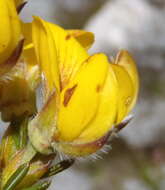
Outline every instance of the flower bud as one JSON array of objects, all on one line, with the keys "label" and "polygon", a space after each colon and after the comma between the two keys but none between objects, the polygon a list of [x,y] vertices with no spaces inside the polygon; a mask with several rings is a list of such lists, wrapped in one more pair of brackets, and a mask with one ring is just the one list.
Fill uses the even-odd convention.
[{"label": "flower bud", "polygon": [[18,118],[23,116],[24,115],[31,115],[36,112],[35,101],[35,95],[33,89],[31,89],[27,80],[26,79],[26,67],[21,63],[22,64],[17,64],[8,74],[8,75],[3,76],[2,80],[0,80],[0,109],[2,113],[2,119],[5,121],[11,121]]},{"label": "flower bud", "polygon": [[35,90],[40,80],[39,71],[33,46],[32,47],[31,30],[31,24],[21,23],[22,29],[22,35],[24,36],[25,40],[20,41],[17,47],[8,60],[1,66],[0,73],[0,110],[2,113],[2,119],[5,121],[10,121],[21,117],[24,115],[31,115],[36,112],[35,99]]},{"label": "flower bud", "polygon": [[[86,38],[78,40],[74,34],[67,31],[56,25],[44,21],[39,18],[35,18],[33,25],[33,41],[38,61],[43,78],[44,88],[43,86],[44,98],[44,107],[29,124],[29,137],[34,147],[41,153],[48,154],[54,151],[59,151],[71,156],[83,156],[91,154],[100,149],[108,140],[109,136],[117,124],[123,121],[123,120],[132,109],[136,102],[138,90],[138,76],[136,66],[133,60],[127,51],[121,51],[118,55],[114,62],[110,63],[107,57],[101,53],[90,56],[86,50],[87,49],[84,44],[90,39]],[[46,46],[47,51],[44,50]]]}]

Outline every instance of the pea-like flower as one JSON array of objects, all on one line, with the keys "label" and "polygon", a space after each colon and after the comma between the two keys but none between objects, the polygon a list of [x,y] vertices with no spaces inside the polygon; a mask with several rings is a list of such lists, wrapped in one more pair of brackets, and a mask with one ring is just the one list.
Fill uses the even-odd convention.
[{"label": "pea-like flower", "polygon": [[91,154],[100,149],[107,141],[110,133],[128,114],[132,109],[136,102],[138,91],[138,76],[136,66],[133,60],[127,51],[120,51],[115,60],[111,62],[104,53],[98,53],[90,56],[87,50],[94,40],[93,34],[89,32],[73,30],[66,30],[54,24],[45,21],[37,17],[33,20],[33,41],[42,77],[44,100],[44,105],[40,112],[31,121],[29,125],[29,136],[32,144],[40,153],[48,154],[54,151],[58,151],[71,156],[83,156]]},{"label": "pea-like flower", "polygon": [[0,9],[1,7],[0,16],[0,22],[1,20],[0,29],[0,64],[4,63],[12,54],[16,47],[17,47],[18,43],[20,40],[21,35],[20,22],[18,17],[14,0],[0,0]]}]

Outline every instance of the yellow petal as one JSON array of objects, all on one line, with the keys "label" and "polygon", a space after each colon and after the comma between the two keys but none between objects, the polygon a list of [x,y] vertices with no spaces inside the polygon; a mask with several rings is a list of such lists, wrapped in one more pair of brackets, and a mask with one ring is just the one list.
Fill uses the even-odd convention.
[{"label": "yellow petal", "polygon": [[45,90],[45,94],[46,100],[50,95],[55,89],[58,91],[60,90],[59,71],[57,59],[57,53],[53,36],[51,32],[47,26],[46,22],[45,22],[38,18],[35,18],[32,25],[32,32],[34,47],[36,52],[37,58],[41,68],[41,71],[43,74],[46,89]]},{"label": "yellow petal", "polygon": [[11,39],[10,23],[8,8],[8,6],[6,2],[5,4],[5,0],[0,0],[0,5],[1,9],[0,14],[1,19],[0,32],[0,53],[2,53],[6,47],[6,45],[7,47]]},{"label": "yellow petal", "polygon": [[94,42],[94,34],[91,32],[86,31],[82,30],[67,30],[68,34],[74,37],[84,48],[89,49],[92,45]]},{"label": "yellow petal", "polygon": [[120,66],[116,64],[111,64],[115,73],[117,81],[118,81],[118,88],[119,86],[117,97],[118,95],[118,104],[117,108],[118,110],[116,122],[118,123],[121,122],[128,113],[130,109],[130,104],[131,106],[133,99],[134,101],[134,87],[131,78],[128,74],[126,70]]},{"label": "yellow petal", "polygon": [[10,56],[12,52],[16,47],[20,38],[20,24],[18,16],[16,10],[15,5],[13,0],[0,0],[0,5],[1,9],[0,14],[1,21],[0,28],[0,54],[1,60],[0,58],[0,63],[2,63]]},{"label": "yellow petal", "polygon": [[135,62],[129,53],[130,52],[128,52],[124,50],[120,51],[116,59],[115,63],[121,66],[127,71],[129,75],[132,80],[134,90],[134,94],[133,97],[134,95],[132,102],[129,107],[129,110],[131,110],[135,104],[137,99],[139,88],[139,78],[138,73]]},{"label": "yellow petal", "polygon": [[26,76],[25,77],[29,85],[29,86],[32,90],[36,89],[36,88],[38,85],[40,81],[40,77],[39,66],[37,65],[37,61],[36,56],[34,52],[34,48],[30,48],[25,50],[24,49],[23,54],[24,64],[26,64],[26,74],[25,72]]},{"label": "yellow petal", "polygon": [[39,68],[37,62],[37,58],[35,53],[34,46],[32,42],[32,24],[30,23],[24,23],[22,22],[21,24],[22,28],[22,32],[25,39],[24,45],[23,56],[22,56],[26,65],[26,76],[25,76],[28,82],[31,89],[35,89],[38,85],[40,81]]},{"label": "yellow petal", "polygon": [[69,83],[63,91],[61,95],[61,102],[59,111],[58,122],[57,126],[58,126],[59,133],[57,138],[61,140],[67,141],[71,141],[78,137],[86,127],[91,120],[95,117],[98,107],[100,92],[98,92],[98,88],[100,88],[104,84],[108,69],[109,64],[107,58],[104,54],[95,54],[88,59],[84,64],[73,80]]},{"label": "yellow petal", "polygon": [[79,137],[76,141],[75,143],[85,143],[95,141],[100,138],[102,137],[111,130],[114,125],[116,117],[117,111],[117,104],[118,98],[117,100],[118,90],[118,86],[117,82],[116,77],[112,68],[110,64],[109,67],[107,78],[104,85],[99,87],[98,90],[98,91],[100,94],[97,113],[94,118],[88,125],[84,131]]},{"label": "yellow petal", "polygon": [[89,56],[86,51],[77,41],[77,40],[68,34],[67,31],[58,26],[54,24],[49,23],[49,27],[53,35],[56,48],[59,66],[60,72],[61,85],[61,89],[62,89],[66,86],[69,81],[73,79],[75,75],[83,63]]},{"label": "yellow petal", "polygon": [[27,23],[21,22],[21,27],[25,42],[24,43],[25,46],[31,44],[32,44],[32,23]]}]

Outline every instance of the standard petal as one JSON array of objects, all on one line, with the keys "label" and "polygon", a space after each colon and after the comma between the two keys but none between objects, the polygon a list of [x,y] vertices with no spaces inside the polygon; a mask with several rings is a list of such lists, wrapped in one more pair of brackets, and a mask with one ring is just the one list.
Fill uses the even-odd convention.
[{"label": "standard petal", "polygon": [[[74,76],[82,64],[88,57],[88,55],[83,47],[71,36],[63,29],[55,24],[49,23],[45,21],[35,17],[33,24],[33,37],[34,47],[35,47],[39,62],[41,65],[41,69],[44,75],[45,79],[48,84],[47,86],[47,90],[51,91],[53,88],[55,83],[57,89],[63,89],[66,85]],[[46,52],[45,50],[46,47]]]},{"label": "standard petal", "polygon": [[58,91],[60,90],[60,86],[59,71],[57,57],[57,53],[53,36],[51,32],[47,26],[45,22],[40,19],[36,17],[35,18],[32,25],[32,35],[34,46],[39,64],[40,64],[41,71],[43,75],[44,76],[42,76],[45,83],[45,90],[44,88],[45,95],[46,100],[55,89]]},{"label": "standard petal", "polygon": [[58,129],[57,139],[65,141],[71,141],[78,137],[86,127],[96,114],[99,104],[100,91],[99,90],[104,84],[107,75],[109,63],[107,57],[103,54],[95,54],[88,59],[84,64],[73,80],[70,82],[62,92],[61,97],[61,102],[59,112],[57,125]]},{"label": "standard petal", "polygon": [[85,49],[89,49],[92,45],[94,42],[94,34],[91,32],[90,32],[83,30],[67,30],[68,34],[74,37]]},{"label": "standard petal", "polygon": [[61,89],[62,89],[67,85],[69,81],[73,79],[75,75],[83,63],[89,56],[84,48],[80,45],[75,38],[67,33],[67,31],[56,25],[55,24],[47,23],[46,27],[47,26],[49,26],[49,28],[53,36],[53,41],[54,39],[57,55],[60,72],[61,85]]}]

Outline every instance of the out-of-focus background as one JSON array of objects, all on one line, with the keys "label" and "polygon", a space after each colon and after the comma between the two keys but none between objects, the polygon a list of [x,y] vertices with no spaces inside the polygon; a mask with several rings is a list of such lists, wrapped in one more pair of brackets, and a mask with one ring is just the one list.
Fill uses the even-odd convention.
[{"label": "out-of-focus background", "polygon": [[135,118],[119,135],[120,138],[116,138],[112,144],[112,150],[107,154],[102,156],[102,160],[79,162],[71,169],[62,173],[55,177],[50,190],[58,189],[63,190],[142,190],[165,190],[165,0],[30,0],[22,12],[22,16],[25,21],[30,21],[32,15],[38,15],[48,20],[56,23],[66,28],[84,28],[95,33],[96,41],[90,52],[104,52],[113,57],[119,49],[126,49],[130,51],[134,57],[137,63],[139,69],[141,84],[139,101],[134,111]]}]

